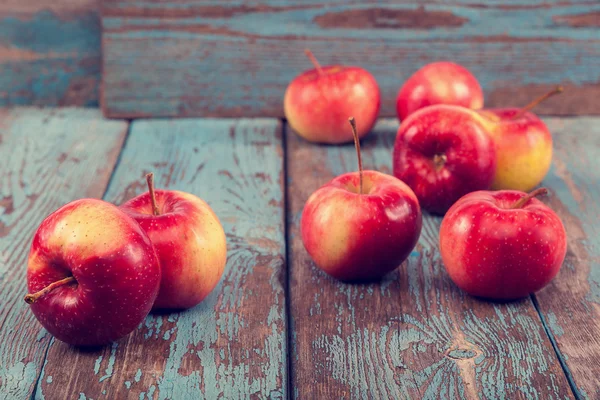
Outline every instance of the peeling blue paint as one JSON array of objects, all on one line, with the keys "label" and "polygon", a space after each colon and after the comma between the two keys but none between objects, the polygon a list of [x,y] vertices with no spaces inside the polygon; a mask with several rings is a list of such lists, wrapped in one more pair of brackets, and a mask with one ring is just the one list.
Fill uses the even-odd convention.
[{"label": "peeling blue paint", "polygon": [[98,382],[101,382],[111,377],[112,377],[114,364],[115,364],[115,358],[116,350],[118,346],[118,342],[113,342],[115,343],[112,343],[110,356],[108,361],[108,365],[106,369],[105,370],[105,375],[100,378]]},{"label": "peeling blue paint", "polygon": [[[65,18],[48,10],[41,10],[30,17],[22,19],[16,16],[4,16],[0,21],[0,42],[4,43],[17,52],[23,52],[22,57],[0,61],[0,106],[26,105],[30,104],[51,106],[66,105],[93,106],[98,104],[97,98],[98,94],[97,88],[100,78],[100,21],[96,10],[79,11],[78,15]],[[77,84],[82,88],[76,89]]]}]

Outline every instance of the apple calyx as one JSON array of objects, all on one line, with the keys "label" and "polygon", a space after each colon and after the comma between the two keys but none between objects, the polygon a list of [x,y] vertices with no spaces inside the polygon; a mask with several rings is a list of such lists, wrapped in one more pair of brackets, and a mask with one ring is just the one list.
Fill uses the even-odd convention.
[{"label": "apple calyx", "polygon": [[433,162],[435,167],[438,172],[442,169],[445,164],[447,160],[447,156],[444,154],[435,154],[433,158]]},{"label": "apple calyx", "polygon": [[151,200],[153,215],[160,215],[160,214],[156,201],[154,186],[153,173],[151,172],[146,175],[146,179]]},{"label": "apple calyx", "polygon": [[72,282],[77,282],[73,276],[68,277],[52,283],[41,290],[33,294],[29,293],[24,297],[24,301],[29,304],[35,303],[38,299],[42,297],[46,294],[58,287],[68,284]]},{"label": "apple calyx", "polygon": [[562,86],[557,86],[552,90],[537,98],[519,110],[511,119],[517,119],[535,107],[542,102],[551,97],[558,94],[562,93],[564,89]]},{"label": "apple calyx", "polygon": [[304,51],[306,55],[311,61],[315,67],[320,77],[321,76],[325,75],[325,74],[320,64],[314,55],[309,49],[305,49]]},{"label": "apple calyx", "polygon": [[548,189],[542,187],[535,190],[524,196],[518,200],[510,207],[508,208],[513,209],[517,209],[521,208],[530,200],[535,197],[536,197],[549,194],[548,193]]},{"label": "apple calyx", "polygon": [[348,119],[352,129],[355,147],[357,155],[359,172],[359,194],[363,195],[363,170],[361,153],[360,148],[360,143],[358,135],[355,120],[353,116]]}]

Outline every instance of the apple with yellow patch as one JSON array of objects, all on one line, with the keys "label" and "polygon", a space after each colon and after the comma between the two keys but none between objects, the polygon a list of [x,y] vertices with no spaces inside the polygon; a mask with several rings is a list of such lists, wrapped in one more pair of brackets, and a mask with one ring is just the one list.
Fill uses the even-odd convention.
[{"label": "apple with yellow patch", "polygon": [[562,88],[558,87],[540,97],[521,109],[515,108],[486,109],[479,112],[483,117],[482,122],[493,139],[496,145],[497,165],[495,176],[491,187],[495,190],[516,190],[528,192],[541,183],[550,168],[553,150],[553,142],[551,134],[543,121],[529,110],[547,98],[551,96],[562,92]]},{"label": "apple with yellow patch", "polygon": [[152,174],[147,174],[148,191],[130,200],[120,207],[123,211],[137,221],[150,238],[158,256],[162,270],[162,279],[158,296],[153,309],[187,309],[200,303],[215,287],[223,274],[227,258],[226,237],[220,221],[208,204],[196,196],[185,192],[170,190],[154,190]]},{"label": "apple with yellow patch", "polygon": [[292,80],[286,90],[284,98],[284,112],[288,122],[295,132],[306,140],[319,143],[336,144],[348,142],[352,142],[353,138],[351,133],[347,129],[347,121],[348,115],[355,115],[357,119],[357,131],[360,138],[368,134],[375,124],[380,108],[381,99],[378,85],[374,77],[365,69],[353,66],[333,65],[322,67],[309,50],[304,51],[312,61],[315,68],[304,72]]},{"label": "apple with yellow patch", "polygon": [[69,203],[48,216],[41,224],[34,236],[29,256],[27,271],[27,280],[30,293],[25,298],[35,316],[44,327],[59,340],[78,346],[92,346],[103,345],[127,335],[139,325],[150,311],[158,293],[161,276],[159,263],[149,238],[136,222],[114,205],[100,200],[83,199]]},{"label": "apple with yellow patch", "polygon": [[418,241],[422,224],[421,210],[416,196],[412,190],[400,180],[392,176],[375,171],[363,171],[360,153],[360,145],[353,118],[351,121],[359,163],[359,171],[340,175],[313,193],[307,201],[302,214],[301,225],[302,240],[307,251],[318,267],[334,278],[345,281],[367,281],[377,279],[397,268],[408,256]]}]

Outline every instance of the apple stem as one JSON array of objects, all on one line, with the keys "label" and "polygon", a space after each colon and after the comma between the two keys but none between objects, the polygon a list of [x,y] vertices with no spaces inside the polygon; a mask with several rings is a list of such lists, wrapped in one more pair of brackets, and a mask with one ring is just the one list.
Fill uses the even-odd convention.
[{"label": "apple stem", "polygon": [[324,72],[320,64],[314,55],[309,49],[305,49],[304,51],[306,55],[311,61],[315,67],[319,75],[322,76],[324,75]]},{"label": "apple stem", "polygon": [[147,186],[148,184],[148,189],[150,194],[153,213],[155,215],[160,215],[160,213],[158,207],[156,203],[156,199],[155,195],[154,186],[153,173],[148,173],[146,176]]},{"label": "apple stem", "polygon": [[28,294],[24,297],[24,301],[29,304],[34,304],[37,300],[56,288],[76,281],[74,277],[71,276],[52,283],[38,292],[32,294]]},{"label": "apple stem", "polygon": [[519,110],[511,119],[516,119],[520,117],[535,107],[542,102],[551,97],[555,95],[563,92],[563,86],[557,86],[552,90],[541,96],[537,98],[524,107]]},{"label": "apple stem", "polygon": [[442,166],[443,167],[447,160],[447,156],[444,154],[435,154],[433,158],[433,161],[437,171],[441,170]]},{"label": "apple stem", "polygon": [[510,208],[513,209],[517,209],[521,208],[530,200],[535,197],[548,194],[548,190],[545,188],[539,188],[535,190],[524,196],[515,202]]},{"label": "apple stem", "polygon": [[356,151],[357,155],[359,171],[359,193],[363,195],[363,170],[361,153],[360,148],[360,143],[358,135],[355,120],[353,116],[348,119],[352,129],[355,146]]}]

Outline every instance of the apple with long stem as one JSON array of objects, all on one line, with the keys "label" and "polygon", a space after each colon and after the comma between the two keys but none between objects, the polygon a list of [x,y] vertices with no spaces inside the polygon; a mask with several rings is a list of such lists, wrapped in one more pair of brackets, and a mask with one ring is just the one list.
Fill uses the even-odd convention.
[{"label": "apple with long stem", "polygon": [[396,100],[396,109],[399,120],[403,121],[411,114],[420,109],[431,105],[442,104],[462,106],[473,109],[481,109],[484,104],[484,96],[480,84],[472,73],[464,67],[455,63],[443,61],[427,64],[412,75],[403,85],[398,92]]},{"label": "apple with long stem", "polygon": [[154,190],[153,173],[146,175],[148,191],[124,203],[120,209],[137,221],[150,238],[158,256],[162,270],[162,278],[159,293],[153,309],[187,309],[200,303],[215,287],[223,274],[227,259],[226,236],[218,218],[208,204],[194,194],[171,190]]},{"label": "apple with long stem", "polygon": [[338,65],[322,66],[308,49],[305,52],[314,65],[313,69],[304,72],[292,80],[286,90],[284,98],[284,112],[288,122],[295,132],[308,141],[321,143],[336,144],[350,142],[354,139],[347,129],[347,115],[353,115],[357,117],[357,131],[360,139],[369,133],[376,121],[380,108],[380,90],[374,77],[366,70],[358,67]]},{"label": "apple with long stem", "polygon": [[542,289],[556,276],[563,262],[566,252],[567,242],[565,229],[558,215],[536,197],[547,194],[547,189],[541,188],[528,194],[517,191],[479,191],[468,194],[455,203],[443,219],[440,230],[440,251],[445,268],[456,285],[473,296],[501,300],[511,300],[523,297]]},{"label": "apple with long stem", "polygon": [[161,277],[159,263],[150,240],[136,222],[112,204],[96,199],[83,199],[69,203],[51,214],[43,221],[34,236],[29,256],[27,271],[28,293],[25,300],[40,323],[56,338],[72,345],[83,346],[103,345],[127,335],[141,323],[150,310],[157,296]]},{"label": "apple with long stem", "polygon": [[363,171],[359,137],[354,119],[350,117],[350,122],[358,160],[358,171],[340,175],[313,193],[306,203],[302,214],[301,225],[302,240],[307,251],[318,267],[334,278],[345,281],[358,281],[378,279],[398,267],[408,256],[416,244],[420,234],[422,223],[421,210],[416,196],[408,186],[395,177],[372,170]]},{"label": "apple with long stem", "polygon": [[497,169],[491,188],[497,190],[505,189],[529,191],[541,183],[551,166],[553,139],[547,127],[542,120],[530,111],[542,101],[563,91],[562,87],[559,86],[536,99],[521,109],[515,108],[485,109],[479,112],[483,117],[483,124],[490,133],[496,145],[497,161]]}]

